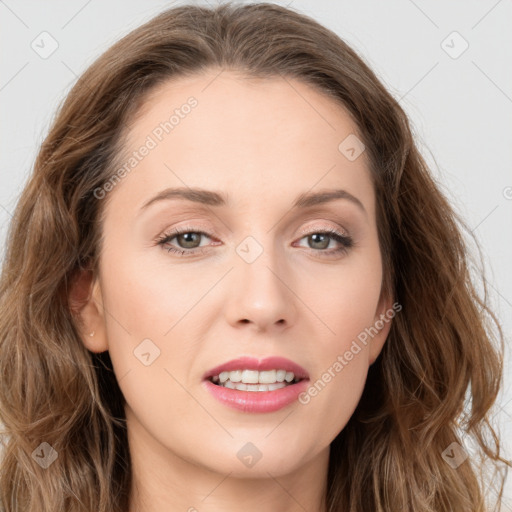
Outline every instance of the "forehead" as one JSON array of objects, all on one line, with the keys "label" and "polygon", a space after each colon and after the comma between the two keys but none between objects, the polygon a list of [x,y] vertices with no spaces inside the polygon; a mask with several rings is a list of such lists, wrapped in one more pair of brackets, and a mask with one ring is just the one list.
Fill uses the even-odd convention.
[{"label": "forehead", "polygon": [[357,126],[349,114],[338,102],[304,83],[288,77],[254,78],[230,71],[210,70],[201,74],[173,79],[159,85],[146,97],[143,106],[127,127],[125,151],[121,162],[126,163],[144,146],[150,148],[116,188],[115,194],[123,194],[139,205],[152,193],[169,186],[186,186],[225,190],[235,206],[237,200],[245,202],[256,194],[270,201],[297,196],[305,191],[317,188],[345,188],[354,195],[366,196],[366,202],[373,202],[373,191],[365,153],[355,160],[349,159],[339,147],[347,137],[360,137]]}]

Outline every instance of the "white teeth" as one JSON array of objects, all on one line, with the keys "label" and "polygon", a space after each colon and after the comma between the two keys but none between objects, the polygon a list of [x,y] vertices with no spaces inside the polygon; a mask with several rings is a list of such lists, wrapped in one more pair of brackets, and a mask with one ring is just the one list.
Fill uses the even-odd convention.
[{"label": "white teeth", "polygon": [[259,378],[258,382],[261,384],[266,384],[275,383],[276,381],[276,370],[272,370],[268,371],[263,371],[259,372]]},{"label": "white teeth", "polygon": [[279,383],[269,384],[268,386],[268,390],[271,391],[278,389],[280,389],[287,386],[286,385],[286,384],[277,382]]},{"label": "white teeth", "polygon": [[259,373],[258,371],[250,370],[243,370],[241,379],[243,383],[250,384],[257,384],[258,382],[258,377]]},{"label": "white teeth", "polygon": [[229,381],[223,386],[228,388],[243,391],[250,391],[254,392],[263,391],[273,391],[287,386],[285,383],[275,383],[266,385],[264,384],[250,384],[238,383],[234,384]]},{"label": "white teeth", "polygon": [[252,391],[265,391],[279,389],[294,381],[295,377],[294,373],[281,369],[277,370],[273,369],[264,371],[248,370],[222,371],[218,376],[212,376],[212,381],[230,389],[234,389]]},{"label": "white teeth", "polygon": [[234,383],[241,382],[242,380],[242,371],[240,370],[235,371],[229,372],[229,380]]}]

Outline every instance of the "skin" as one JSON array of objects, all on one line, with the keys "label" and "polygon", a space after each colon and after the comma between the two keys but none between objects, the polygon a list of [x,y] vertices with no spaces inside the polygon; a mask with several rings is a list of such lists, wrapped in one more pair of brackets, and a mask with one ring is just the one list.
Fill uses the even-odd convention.
[{"label": "skin", "polygon": [[[153,91],[127,132],[127,154],[139,148],[156,127],[192,95],[199,103],[102,201],[107,201],[103,226],[104,242],[98,274],[93,280],[84,274],[75,287],[71,298],[89,297],[81,311],[84,344],[92,353],[108,350],[124,397],[134,481],[130,512],[198,511],[202,512],[326,510],[322,501],[326,485],[330,443],[345,426],[360,399],[370,364],[378,357],[389,331],[390,322],[306,405],[295,402],[279,411],[268,413],[246,413],[223,406],[204,389],[200,379],[207,370],[239,356],[284,356],[306,368],[313,384],[345,352],[364,329],[371,326],[391,307],[392,301],[381,293],[382,269],[375,214],[375,198],[366,152],[352,162],[337,149],[341,141],[359,130],[343,107],[306,84],[288,78],[250,79],[232,71],[211,70],[200,75],[169,81]],[[207,206],[181,199],[156,202],[141,214],[140,207],[164,188],[187,186],[228,193],[229,206]],[[166,245],[190,250],[200,244],[206,252],[190,257],[170,253],[154,240],[174,227],[210,231],[214,237],[196,235],[196,246],[176,237]],[[290,207],[298,194],[341,188],[360,200],[365,210],[345,198],[301,210]],[[307,236],[332,227],[352,237],[354,244],[346,252],[324,257],[320,254],[342,246],[332,238],[327,247]],[[264,252],[249,264],[235,250],[248,235],[257,240]],[[148,367],[133,355],[136,347],[148,337],[161,353]],[[251,468],[241,463],[236,453],[250,441],[263,455]]]}]

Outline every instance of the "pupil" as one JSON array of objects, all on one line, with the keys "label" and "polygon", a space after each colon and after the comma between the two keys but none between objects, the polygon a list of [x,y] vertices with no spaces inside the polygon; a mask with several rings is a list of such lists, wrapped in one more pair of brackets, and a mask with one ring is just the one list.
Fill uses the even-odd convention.
[{"label": "pupil", "polygon": [[[327,235],[323,234],[312,234],[314,235],[310,235],[310,237],[313,241],[313,243],[318,243],[320,244],[320,248],[327,248],[329,244],[329,238]],[[323,238],[325,240],[319,242],[317,239],[319,238]]]},{"label": "pupil", "polygon": [[184,241],[185,247],[189,247],[190,246],[186,244],[192,244],[193,247],[194,242],[193,238],[198,236],[198,234],[196,233],[191,233],[186,233],[179,235],[180,239],[180,244],[183,239]]}]

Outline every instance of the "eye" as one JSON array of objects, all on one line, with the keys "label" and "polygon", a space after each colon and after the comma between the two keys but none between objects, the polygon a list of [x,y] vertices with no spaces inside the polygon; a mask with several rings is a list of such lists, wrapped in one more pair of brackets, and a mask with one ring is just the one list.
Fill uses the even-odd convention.
[{"label": "eye", "polygon": [[[174,229],[171,233],[164,233],[161,237],[156,240],[157,244],[161,245],[169,252],[175,253],[182,256],[187,255],[193,255],[199,252],[203,252],[202,246],[199,245],[202,237],[212,238],[212,235],[203,231],[195,230],[191,228]],[[168,244],[175,239],[179,246],[179,248]]]},{"label": "eye", "polygon": [[[213,235],[207,232],[188,227],[178,229],[174,229],[169,233],[165,233],[155,241],[157,244],[162,246],[168,252],[176,254],[183,257],[193,256],[199,253],[204,253],[206,248],[200,245],[202,237],[213,239]],[[312,231],[304,235],[300,240],[307,239],[310,246],[310,251],[315,255],[323,257],[330,257],[340,255],[348,251],[349,248],[353,246],[353,238],[334,229]],[[329,248],[333,241],[339,247]],[[170,243],[175,239],[178,246]],[[221,244],[218,241],[216,245]]]},{"label": "eye", "polygon": [[[348,251],[353,245],[353,238],[334,229],[329,229],[327,230],[322,230],[312,231],[299,240],[307,239],[309,245],[315,254],[324,257],[339,255]],[[326,251],[333,240],[338,246]]]}]

